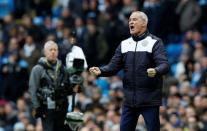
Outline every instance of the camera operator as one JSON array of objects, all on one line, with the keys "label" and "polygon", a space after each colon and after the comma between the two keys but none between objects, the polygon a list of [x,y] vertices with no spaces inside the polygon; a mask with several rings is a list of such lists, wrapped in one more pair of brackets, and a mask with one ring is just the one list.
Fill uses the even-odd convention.
[{"label": "camera operator", "polygon": [[73,88],[71,86],[69,78],[69,74],[64,67],[61,62],[57,57],[58,57],[58,48],[57,44],[53,41],[47,41],[44,46],[44,51],[45,57],[40,58],[38,64],[34,66],[32,70],[30,75],[29,86],[29,93],[30,91],[33,107],[33,116],[36,118],[41,118],[44,131],[55,131],[59,130],[63,131],[70,130],[68,126],[63,124],[65,123],[64,122],[68,107],[68,103],[67,96],[73,94],[73,92],[77,92],[77,87]]},{"label": "camera operator", "polygon": [[[77,43],[76,36],[76,32],[74,31],[72,31],[69,36],[69,43],[71,47],[69,51],[66,56],[66,65],[68,69],[72,68],[74,63],[74,60],[77,59],[82,59],[83,61],[83,68],[86,69],[87,69],[88,66],[87,63],[85,56],[83,52],[82,48],[81,48],[78,46],[76,46],[76,41]],[[78,66],[81,68],[82,68],[81,65]],[[82,63],[78,63],[80,64]]]},{"label": "camera operator", "polygon": [[88,66],[87,63],[85,56],[83,52],[82,48],[81,48],[78,46],[76,46],[76,32],[74,31],[72,31],[69,36],[69,43],[71,47],[66,56],[66,65],[67,69],[71,75],[70,77],[71,83],[72,84],[81,86],[79,85],[81,85],[83,80],[82,81],[81,73],[85,70],[86,70]]},{"label": "camera operator", "polygon": [[[70,44],[70,49],[67,54],[66,57],[66,66],[68,71],[71,75],[70,77],[70,81],[71,85],[72,85],[78,88],[79,93],[80,92],[82,88],[83,78],[82,80],[81,73],[85,70],[86,70],[88,66],[87,63],[85,56],[83,52],[82,48],[81,48],[75,44],[77,44],[76,36],[76,32],[74,31],[72,31],[69,36],[69,40],[68,44]],[[69,97],[71,98],[68,99],[73,101],[69,103],[71,104],[72,102],[72,107],[68,108],[71,110],[69,111],[73,111],[75,103],[75,94],[73,94],[73,98]]]},{"label": "camera operator", "polygon": [[[65,41],[63,45],[59,48],[61,48],[61,53],[60,57],[63,61],[65,58],[65,61],[68,73],[70,74],[70,83],[72,87],[78,88],[77,92],[81,92],[83,88],[83,79],[81,75],[82,72],[87,69],[88,66],[86,60],[85,56],[82,49],[78,46],[76,46],[76,33],[77,32],[73,31],[69,33],[68,41]],[[82,124],[83,120],[83,113],[75,111],[74,112],[75,104],[75,99],[76,93],[73,93],[72,96],[69,96],[69,104],[68,111],[65,122],[72,130],[78,130],[79,126]]]}]

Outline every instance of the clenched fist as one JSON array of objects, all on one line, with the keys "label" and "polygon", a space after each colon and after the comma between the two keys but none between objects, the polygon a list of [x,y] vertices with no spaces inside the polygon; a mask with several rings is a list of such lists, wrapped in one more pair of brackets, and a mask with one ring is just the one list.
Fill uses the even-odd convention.
[{"label": "clenched fist", "polygon": [[96,75],[96,76],[101,74],[101,70],[97,67],[92,67],[89,69],[90,73],[91,73],[95,75]]},{"label": "clenched fist", "polygon": [[150,77],[154,77],[156,74],[157,73],[155,69],[154,68],[150,68],[148,69],[147,70],[148,76]]}]

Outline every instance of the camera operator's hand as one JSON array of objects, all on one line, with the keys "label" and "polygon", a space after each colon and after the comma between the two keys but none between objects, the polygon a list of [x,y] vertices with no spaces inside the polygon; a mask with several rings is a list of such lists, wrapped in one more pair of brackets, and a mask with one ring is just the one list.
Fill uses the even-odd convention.
[{"label": "camera operator's hand", "polygon": [[91,73],[95,75],[96,75],[96,76],[101,74],[101,70],[97,67],[92,67],[89,69],[90,73]]},{"label": "camera operator's hand", "polygon": [[34,108],[32,111],[32,116],[35,118],[43,117],[44,119],[45,115],[43,113],[42,109],[40,108],[42,107],[37,107],[39,108]]},{"label": "camera operator's hand", "polygon": [[80,87],[81,86],[77,84],[77,86],[76,84],[73,88],[73,92],[78,93]]}]

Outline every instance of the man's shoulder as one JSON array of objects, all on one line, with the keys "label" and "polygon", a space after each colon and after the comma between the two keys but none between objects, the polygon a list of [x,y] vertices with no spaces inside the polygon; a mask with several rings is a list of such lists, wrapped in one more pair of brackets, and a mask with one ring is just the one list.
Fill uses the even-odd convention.
[{"label": "man's shoulder", "polygon": [[149,33],[148,37],[150,37],[154,40],[159,41],[162,39],[157,36],[150,33]]},{"label": "man's shoulder", "polygon": [[[150,37],[152,40],[161,41],[161,40],[162,39],[157,36],[150,33],[149,33],[145,39]],[[133,43],[133,40],[131,36],[121,41],[121,43],[127,43],[132,41]]]},{"label": "man's shoulder", "polygon": [[33,72],[43,70],[44,69],[43,65],[42,65],[38,63],[38,64],[35,65],[32,69]]},{"label": "man's shoulder", "polygon": [[130,37],[127,38],[121,41],[121,43],[125,43],[131,41],[132,39],[131,35]]},{"label": "man's shoulder", "polygon": [[128,38],[121,41],[120,45],[121,47],[126,46],[130,43],[133,43],[133,41],[132,37],[128,37]]},{"label": "man's shoulder", "polygon": [[155,45],[161,45],[159,44],[163,43],[161,38],[158,37],[150,33],[149,32],[148,36],[143,40],[146,41],[152,45],[153,48]]}]

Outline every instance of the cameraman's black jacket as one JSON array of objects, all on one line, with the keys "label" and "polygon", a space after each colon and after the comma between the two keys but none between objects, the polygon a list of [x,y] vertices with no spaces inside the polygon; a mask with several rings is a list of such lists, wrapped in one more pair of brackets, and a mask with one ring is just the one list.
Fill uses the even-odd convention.
[{"label": "cameraman's black jacket", "polygon": [[57,61],[56,65],[52,65],[48,62],[47,62],[46,58],[42,57],[39,61],[37,65],[33,67],[32,71],[31,72],[29,84],[29,92],[30,92],[33,105],[34,108],[43,107],[41,106],[46,106],[47,102],[47,97],[49,97],[53,99],[56,103],[61,105],[62,103],[60,102],[64,102],[64,104],[67,104],[67,96],[73,93],[71,86],[70,87],[69,75],[59,60]]},{"label": "cameraman's black jacket", "polygon": [[[166,74],[169,70],[169,66],[165,51],[164,46],[161,40],[148,32],[145,32],[143,35],[135,37],[131,37],[125,40],[123,40],[116,50],[116,51],[109,64],[105,66],[100,68],[102,76],[108,76],[116,74],[119,70],[123,69],[124,71],[123,85],[124,91],[124,104],[130,106],[134,107],[145,106],[157,106],[161,105],[162,87],[162,75]],[[157,72],[156,76],[152,78],[148,77],[147,72],[147,68],[154,68]]]}]

